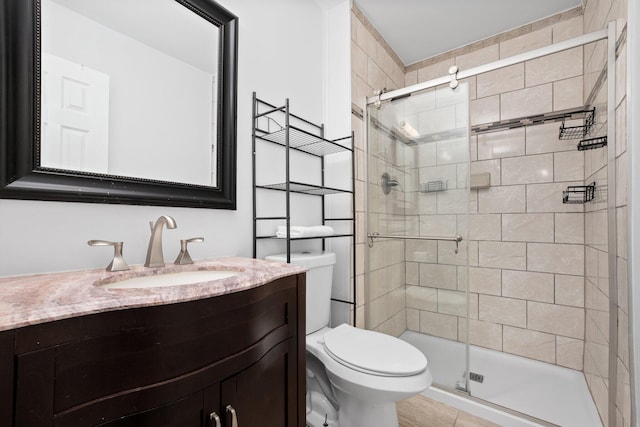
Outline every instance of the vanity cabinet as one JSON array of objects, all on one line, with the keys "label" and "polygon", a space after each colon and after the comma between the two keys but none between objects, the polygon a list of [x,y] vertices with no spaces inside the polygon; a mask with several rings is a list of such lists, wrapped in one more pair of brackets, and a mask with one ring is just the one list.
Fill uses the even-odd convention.
[{"label": "vanity cabinet", "polygon": [[0,418],[0,425],[73,427],[84,426],[217,426],[213,413],[217,414],[223,427],[234,426],[226,409],[229,404],[237,413],[237,427],[266,426],[305,426],[305,362],[304,341],[305,274],[298,274],[278,279],[255,288],[209,298],[171,304],[140,307],[88,315],[35,325],[0,333],[0,385],[3,389]]}]

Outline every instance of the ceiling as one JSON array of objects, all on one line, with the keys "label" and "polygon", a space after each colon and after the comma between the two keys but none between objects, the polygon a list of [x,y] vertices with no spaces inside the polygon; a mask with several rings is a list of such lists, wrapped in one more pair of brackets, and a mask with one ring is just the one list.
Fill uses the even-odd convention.
[{"label": "ceiling", "polygon": [[581,0],[401,0],[353,0],[357,6],[402,60],[407,65],[468,44],[521,26],[581,5]]}]

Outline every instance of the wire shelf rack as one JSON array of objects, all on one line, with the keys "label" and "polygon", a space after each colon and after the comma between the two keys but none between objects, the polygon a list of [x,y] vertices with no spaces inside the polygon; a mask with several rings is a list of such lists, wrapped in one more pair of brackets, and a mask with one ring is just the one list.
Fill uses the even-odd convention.
[{"label": "wire shelf rack", "polygon": [[440,179],[438,180],[434,180],[423,183],[420,183],[420,192],[424,193],[439,192],[446,191],[448,186],[448,181],[445,179]]},{"label": "wire shelf rack", "polygon": [[[290,125],[289,130],[289,147],[301,151],[318,156],[322,156],[351,150],[352,149],[337,142],[347,139],[350,143],[350,137],[334,141],[328,140],[296,127]],[[284,146],[286,146],[287,131],[285,127],[275,132],[262,134],[257,136],[262,139]]]},{"label": "wire shelf rack", "polygon": [[601,148],[607,145],[607,136],[598,137],[586,139],[581,140],[576,147],[579,151],[583,151],[593,149]]},{"label": "wire shelf rack", "polygon": [[596,183],[594,182],[590,184],[583,186],[571,186],[567,187],[567,190],[563,191],[563,204],[583,204],[593,200],[595,196]]},{"label": "wire shelf rack", "polygon": [[581,139],[588,135],[591,129],[595,122],[595,106],[592,110],[584,110],[583,125],[577,126],[565,126],[565,120],[562,121],[559,132],[559,139],[564,140]]},{"label": "wire shelf rack", "polygon": [[[351,193],[353,191],[334,188],[318,186],[310,184],[301,183],[289,181],[289,192],[313,195],[324,195],[344,193]],[[287,183],[275,183],[277,184],[259,185],[255,186],[258,188],[268,189],[273,190],[286,191],[287,187]]]}]

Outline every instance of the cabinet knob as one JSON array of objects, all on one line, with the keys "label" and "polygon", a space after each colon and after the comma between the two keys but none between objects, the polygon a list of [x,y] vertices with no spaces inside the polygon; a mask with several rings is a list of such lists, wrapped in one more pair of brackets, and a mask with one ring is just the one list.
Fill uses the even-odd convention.
[{"label": "cabinet knob", "polygon": [[238,427],[237,417],[235,409],[230,405],[227,405],[226,409],[227,413],[227,414],[231,416],[231,426],[229,427]]},{"label": "cabinet knob", "polygon": [[209,414],[209,419],[211,422],[215,422],[215,423],[214,427],[221,427],[221,422],[220,417],[215,413],[217,412],[213,412]]}]

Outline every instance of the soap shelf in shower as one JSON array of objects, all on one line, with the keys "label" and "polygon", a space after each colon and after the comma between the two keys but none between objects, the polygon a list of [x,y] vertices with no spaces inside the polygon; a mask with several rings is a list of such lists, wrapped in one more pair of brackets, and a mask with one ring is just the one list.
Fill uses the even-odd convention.
[{"label": "soap shelf in shower", "polygon": [[[595,106],[592,110],[583,110],[583,125],[577,126],[565,126],[565,120],[562,121],[559,132],[559,139],[564,140],[581,139],[588,135],[595,121]],[[577,117],[572,117],[570,118],[574,119]]]},{"label": "soap shelf in shower", "polygon": [[434,180],[423,183],[420,183],[420,192],[425,193],[438,192],[447,191],[448,181],[445,179],[437,179],[439,180]]},{"label": "soap shelf in shower", "polygon": [[598,137],[586,139],[581,140],[576,147],[579,151],[583,151],[593,149],[601,148],[607,145],[607,136],[601,136],[603,137]]},{"label": "soap shelf in shower", "polygon": [[571,186],[567,187],[567,190],[563,191],[563,204],[583,204],[593,200],[595,196],[596,183],[594,182],[590,184],[583,186]]}]

